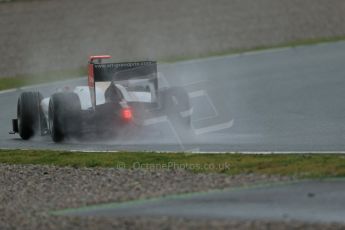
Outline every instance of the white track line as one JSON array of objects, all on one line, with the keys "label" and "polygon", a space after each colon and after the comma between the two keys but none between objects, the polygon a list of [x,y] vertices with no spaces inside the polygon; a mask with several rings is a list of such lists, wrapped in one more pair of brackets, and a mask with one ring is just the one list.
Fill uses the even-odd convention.
[{"label": "white track line", "polygon": [[[23,90],[32,89],[43,87],[44,87],[56,84],[67,84],[71,82],[76,82],[74,81],[83,80],[80,78],[75,78],[66,80],[56,81],[48,83],[44,83],[40,84],[32,85],[21,87],[19,88]],[[86,84],[86,79],[85,82]],[[84,77],[86,77],[85,75]]]},{"label": "white track line", "polygon": [[157,153],[175,153],[198,154],[255,154],[259,155],[278,154],[313,154],[315,155],[320,154],[340,154],[345,155],[345,151],[230,151],[218,151],[220,152],[214,151],[160,151],[149,151],[151,150],[140,151],[132,150],[132,151],[110,150],[84,150],[74,149],[70,150],[64,149],[28,149],[22,148],[24,149],[4,148],[0,148],[0,150],[10,150],[33,151],[51,151],[62,152],[60,151],[67,152],[72,152],[95,153],[114,153],[125,152],[129,154],[133,153],[142,152],[143,154],[148,153],[156,152]]},{"label": "white track line", "polygon": [[[202,58],[198,58],[190,60],[174,62],[172,63],[158,63],[162,68],[166,65],[173,65],[184,64],[202,62],[210,60],[215,60],[227,58],[234,58],[244,56],[258,55],[260,54],[271,53],[288,51],[293,49],[307,47],[324,46],[332,44],[343,43],[345,43],[344,41],[337,41],[335,42],[323,42],[318,44],[308,45],[303,45],[292,47],[272,48],[268,48],[263,50],[251,51],[244,52],[242,53],[225,55],[217,56],[213,56]],[[0,94],[3,94],[13,92],[19,89],[29,89],[41,87],[46,86],[48,86],[52,84],[61,84],[65,82],[67,83],[70,81],[74,81],[79,79],[81,78],[76,78],[74,79],[65,80],[61,81],[57,81],[50,83],[45,83],[34,85],[27,86],[19,88],[16,88],[0,91]]]},{"label": "white track line", "polygon": [[4,90],[0,91],[0,94],[5,94],[14,92],[18,90],[17,88],[13,88],[13,89]]},{"label": "white track line", "polygon": [[238,53],[225,55],[214,56],[197,58],[196,59],[181,61],[169,63],[162,63],[162,65],[186,64],[190,64],[195,63],[207,61],[213,61],[226,58],[235,58],[245,56],[259,55],[261,54],[272,53],[288,51],[300,48],[306,48],[311,47],[309,48],[315,47],[331,45],[332,44],[345,43],[345,41],[337,41],[333,42],[322,42],[310,45],[306,44],[307,45],[302,45],[286,47],[276,48],[269,48],[261,50],[247,51],[242,53]]},{"label": "white track line", "polygon": [[221,151],[223,152],[205,151],[200,151],[198,152],[191,152],[194,154],[256,154],[260,155],[277,154],[285,154],[289,155],[294,154],[344,154],[345,156],[345,151],[245,151],[227,152]]},{"label": "white track line", "polygon": [[[72,79],[65,80],[50,82],[51,83],[46,83],[31,85],[16,88],[12,88],[7,90],[2,90],[0,91],[0,95],[3,94],[10,93],[22,90],[36,89],[37,88],[44,87],[57,84],[67,84],[71,82],[73,82],[79,80],[83,80],[80,78],[74,78]],[[86,84],[86,79],[85,82]]]}]

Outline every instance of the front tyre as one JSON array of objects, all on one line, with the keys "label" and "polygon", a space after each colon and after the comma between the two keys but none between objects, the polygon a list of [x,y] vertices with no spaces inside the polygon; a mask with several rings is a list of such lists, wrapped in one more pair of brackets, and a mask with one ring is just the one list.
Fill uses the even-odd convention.
[{"label": "front tyre", "polygon": [[160,94],[162,110],[163,109],[180,140],[182,142],[193,142],[195,137],[192,127],[191,123],[192,107],[191,108],[188,94],[184,88],[180,87],[172,87],[160,92],[162,93]]},{"label": "front tyre", "polygon": [[18,100],[17,107],[17,112],[18,130],[19,134],[22,139],[27,140],[34,136],[37,132],[39,130],[40,124],[40,113],[41,115],[40,107],[40,103],[43,97],[42,96],[39,92],[22,92]]},{"label": "front tyre", "polygon": [[160,95],[162,108],[171,121],[175,124],[181,125],[185,127],[186,128],[190,128],[191,126],[191,118],[192,108],[191,108],[188,94],[184,88],[180,87],[173,87],[163,90]]}]

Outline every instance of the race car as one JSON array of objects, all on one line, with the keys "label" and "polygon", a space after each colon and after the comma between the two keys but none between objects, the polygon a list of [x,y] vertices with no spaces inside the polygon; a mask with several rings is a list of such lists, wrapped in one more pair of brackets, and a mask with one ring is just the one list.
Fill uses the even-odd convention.
[{"label": "race car", "polygon": [[162,87],[158,85],[157,66],[156,61],[148,61],[117,63],[103,62],[112,57],[108,55],[90,56],[88,66],[88,86],[76,86],[73,90],[60,90],[49,97],[44,98],[40,92],[23,92],[19,97],[17,105],[17,118],[12,120],[12,134],[18,133],[22,139],[27,140],[36,135],[50,135],[54,142],[60,142],[69,137],[82,137],[84,133],[118,133],[125,128],[141,127],[148,120],[163,116],[167,117],[176,129],[189,129],[191,125],[191,116],[192,110],[189,101],[188,93],[181,87]]}]

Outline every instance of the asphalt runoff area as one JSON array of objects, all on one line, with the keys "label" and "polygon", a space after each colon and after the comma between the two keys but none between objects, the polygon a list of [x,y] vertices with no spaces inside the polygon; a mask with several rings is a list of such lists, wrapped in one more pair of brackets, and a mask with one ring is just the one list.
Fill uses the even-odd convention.
[{"label": "asphalt runoff area", "polygon": [[54,213],[60,215],[95,216],[110,216],[117,217],[140,216],[147,216],[152,217],[159,216],[197,218],[242,219],[277,220],[298,220],[312,222],[345,222],[345,180],[341,179],[325,179],[323,180],[292,182],[272,184],[266,184],[249,187],[238,188],[202,193],[180,195],[153,199],[86,207],[78,209],[64,210]]}]

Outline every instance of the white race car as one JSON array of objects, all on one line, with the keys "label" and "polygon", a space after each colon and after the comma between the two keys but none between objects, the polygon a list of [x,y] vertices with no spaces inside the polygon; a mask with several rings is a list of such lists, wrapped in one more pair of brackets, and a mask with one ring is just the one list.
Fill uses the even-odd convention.
[{"label": "white race car", "polygon": [[192,110],[190,106],[188,94],[182,87],[163,88],[158,86],[157,67],[156,62],[150,61],[122,63],[102,63],[102,60],[112,58],[108,55],[90,56],[88,68],[88,86],[78,86],[72,91],[59,91],[44,99],[40,92],[23,92],[18,99],[17,110],[17,118],[12,120],[13,134],[18,133],[22,139],[27,140],[37,134],[42,135],[50,134],[54,142],[61,142],[67,137],[79,137],[88,132],[102,132],[113,133],[119,132],[125,127],[129,128],[133,126],[138,127],[146,120],[158,116],[166,116],[176,128],[190,128]]}]

